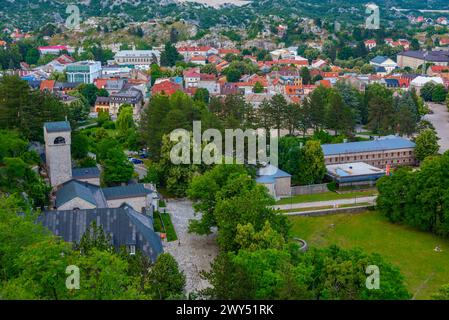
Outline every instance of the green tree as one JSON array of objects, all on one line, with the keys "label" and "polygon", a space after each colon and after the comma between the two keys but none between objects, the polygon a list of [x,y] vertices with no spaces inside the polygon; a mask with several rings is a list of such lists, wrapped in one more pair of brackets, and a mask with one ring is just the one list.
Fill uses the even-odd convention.
[{"label": "green tree", "polygon": [[94,106],[96,100],[98,96],[106,97],[110,94],[104,89],[99,89],[93,84],[81,84],[78,88],[79,93],[86,98],[90,106]]},{"label": "green tree", "polygon": [[106,154],[106,159],[101,163],[103,164],[102,181],[105,185],[110,186],[118,185],[122,183],[126,183],[132,178],[134,170],[133,165],[129,162],[122,149],[116,146],[116,147],[108,150]]},{"label": "green tree", "polygon": [[176,260],[168,253],[162,253],[157,259],[155,263],[151,268],[149,275],[149,281],[152,285],[152,296],[156,299],[165,299],[173,297],[177,297],[183,294],[186,278],[182,271],[180,271]]},{"label": "green tree", "polygon": [[326,126],[330,129],[334,130],[336,136],[340,132],[346,133],[352,131],[354,123],[351,111],[344,101],[342,97],[339,92],[335,90],[331,90],[329,94],[328,99],[329,103],[326,112]]},{"label": "green tree", "polygon": [[396,131],[400,134],[409,136],[415,132],[419,114],[418,108],[412,95],[408,92],[399,97],[396,97],[394,101],[396,110],[395,123],[396,121]]},{"label": "green tree", "polygon": [[206,104],[209,103],[210,97],[209,91],[205,88],[198,88],[195,92],[194,97],[193,95],[193,100],[198,102],[202,102]]},{"label": "green tree", "polygon": [[126,135],[129,131],[130,129],[134,128],[133,109],[134,108],[130,105],[121,105],[120,109],[116,123],[118,129],[121,135]]},{"label": "green tree", "polygon": [[256,82],[253,88],[253,92],[256,93],[262,93],[264,92],[264,88],[262,84],[260,82]]},{"label": "green tree", "polygon": [[201,175],[195,176],[190,183],[187,192],[188,197],[194,201],[193,208],[194,206],[195,211],[202,213],[202,218],[199,220],[191,220],[189,224],[189,231],[199,234],[211,234],[211,228],[217,225],[216,219],[214,213],[215,208],[217,201],[217,194],[223,187],[235,177],[241,174],[247,175],[249,173],[245,167],[240,165],[218,165]]},{"label": "green tree", "polygon": [[447,91],[445,86],[441,84],[436,84],[438,85],[435,85],[432,91],[432,101],[434,102],[441,103],[445,101],[446,99]]},{"label": "green tree", "polygon": [[168,41],[165,45],[165,50],[162,52],[161,57],[161,65],[164,66],[173,66],[177,63],[175,62],[182,60],[182,56],[178,53],[177,49],[169,42]]},{"label": "green tree", "polygon": [[435,83],[433,82],[427,82],[420,91],[421,96],[424,100],[425,101],[432,101],[432,99],[433,91],[435,87]]},{"label": "green tree", "polygon": [[300,71],[300,73],[302,80],[303,84],[310,84],[311,80],[311,77],[309,69],[306,67],[302,67]]},{"label": "green tree", "polygon": [[89,139],[85,134],[81,133],[77,133],[72,135],[71,148],[71,152],[73,159],[79,160],[87,157],[87,156],[89,149]]},{"label": "green tree", "polygon": [[303,185],[319,183],[322,182],[326,172],[326,169],[324,159],[324,155],[319,141],[309,140],[300,151],[299,158],[299,165],[297,173],[298,177],[299,183]]},{"label": "green tree", "polygon": [[309,116],[312,127],[317,131],[324,126],[325,122],[325,117],[322,116],[325,115],[325,107],[327,103],[327,100],[329,92],[327,88],[321,85],[320,85],[311,93],[310,98],[310,107],[305,110],[310,112],[310,116]]},{"label": "green tree", "polygon": [[163,77],[163,73],[161,69],[157,63],[153,63],[150,68],[151,80],[151,85],[154,85],[155,81],[160,78]]},{"label": "green tree", "polygon": [[273,128],[277,130],[277,135],[279,138],[280,134],[280,130],[284,127],[286,119],[289,115],[288,114],[288,103],[284,97],[284,96],[280,94],[275,94],[270,100],[270,107],[269,112],[271,113],[272,127]]},{"label": "green tree", "polygon": [[438,154],[439,147],[438,142],[438,138],[434,130],[430,129],[425,129],[417,136],[415,141],[416,145],[415,150],[415,155],[418,160],[423,161],[426,157],[431,156]]},{"label": "green tree", "polygon": [[393,101],[392,92],[383,86],[379,84],[373,84],[368,87],[365,94],[365,98],[367,103],[368,109],[368,127],[375,133],[386,134],[394,132],[394,119],[395,111],[393,105]]},{"label": "green tree", "polygon": [[375,69],[372,65],[368,64],[365,64],[361,67],[360,72],[363,74],[373,74],[375,73]]}]

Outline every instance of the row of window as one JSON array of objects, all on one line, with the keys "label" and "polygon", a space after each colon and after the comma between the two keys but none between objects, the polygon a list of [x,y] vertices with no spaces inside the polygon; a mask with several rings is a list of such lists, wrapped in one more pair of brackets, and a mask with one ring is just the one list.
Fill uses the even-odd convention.
[{"label": "row of window", "polygon": [[328,161],[332,163],[332,162],[351,161],[361,160],[376,159],[376,158],[381,159],[391,157],[399,157],[403,156],[404,157],[408,156],[412,156],[412,151],[406,151],[402,152],[399,152],[383,153],[367,155],[351,156],[341,157],[343,156],[332,158],[328,158]]},{"label": "row of window", "polygon": [[120,61],[124,63],[135,62],[144,62],[149,63],[151,62],[151,58],[126,58],[122,59],[119,59],[123,61]]}]

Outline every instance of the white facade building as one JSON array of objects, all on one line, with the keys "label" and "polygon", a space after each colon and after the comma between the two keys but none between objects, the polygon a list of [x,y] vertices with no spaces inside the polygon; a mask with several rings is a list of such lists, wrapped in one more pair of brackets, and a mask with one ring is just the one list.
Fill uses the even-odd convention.
[{"label": "white facade building", "polygon": [[101,62],[97,61],[81,61],[68,65],[66,69],[67,76],[68,82],[79,82],[87,84],[93,84],[94,80],[101,77],[102,73],[102,69]]},{"label": "white facade building", "polygon": [[145,66],[149,66],[157,60],[157,64],[160,64],[160,59],[161,53],[157,50],[123,50],[118,52],[115,56],[115,63],[119,65],[128,65]]}]

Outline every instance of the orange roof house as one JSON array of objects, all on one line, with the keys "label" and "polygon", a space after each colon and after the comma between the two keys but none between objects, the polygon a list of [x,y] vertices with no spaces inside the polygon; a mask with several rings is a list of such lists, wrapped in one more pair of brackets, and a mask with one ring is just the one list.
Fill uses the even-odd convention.
[{"label": "orange roof house", "polygon": [[221,56],[225,56],[227,54],[232,54],[239,55],[240,53],[241,52],[237,49],[231,49],[221,48],[223,49],[218,49],[218,54]]},{"label": "orange roof house", "polygon": [[40,91],[44,91],[46,90],[52,92],[54,88],[56,80],[42,80],[40,84]]},{"label": "orange roof house", "polygon": [[303,92],[303,85],[285,85],[285,94],[289,95],[301,95]]},{"label": "orange roof house", "polygon": [[331,82],[328,80],[319,80],[319,85],[321,85],[327,88],[331,88]]},{"label": "orange roof house", "polygon": [[154,85],[151,90],[152,95],[160,94],[169,96],[173,94],[177,91],[181,91],[181,86],[169,80],[166,80]]},{"label": "orange roof house", "polygon": [[98,78],[94,80],[94,82],[95,86],[99,89],[102,89],[106,87],[108,80],[109,79]]}]

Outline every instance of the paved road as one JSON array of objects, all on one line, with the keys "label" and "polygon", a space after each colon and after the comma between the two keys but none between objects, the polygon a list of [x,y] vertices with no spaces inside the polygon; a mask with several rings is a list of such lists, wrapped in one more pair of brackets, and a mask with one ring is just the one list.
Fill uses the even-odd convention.
[{"label": "paved road", "polygon": [[328,206],[353,204],[366,203],[374,203],[378,196],[371,196],[369,197],[361,197],[345,199],[320,201],[314,202],[295,203],[291,204],[279,205],[274,206],[275,209],[285,210],[296,209],[310,208],[317,207],[324,207]]},{"label": "paved road", "polygon": [[188,233],[189,220],[194,219],[199,219],[199,216],[195,216],[191,201],[185,200],[167,200],[167,210],[171,215],[174,226],[178,237],[180,241],[166,242],[163,243],[165,252],[169,252],[177,261],[181,269],[186,276],[186,293],[202,290],[210,286],[207,280],[201,278],[200,273],[202,270],[209,271],[211,263],[218,253],[218,248],[216,244],[216,233],[206,236],[202,236],[194,234]]},{"label": "paved road", "polygon": [[371,204],[372,205],[367,205],[353,206],[349,208],[334,208],[326,209],[310,210],[306,211],[288,212],[284,213],[284,215],[291,216],[320,216],[327,213],[336,214],[334,213],[344,212],[349,209],[353,210],[354,209],[358,209],[363,208],[361,209],[365,210],[371,206],[373,205]]},{"label": "paved road", "polygon": [[429,103],[429,108],[435,113],[427,115],[423,118],[429,121],[433,124],[437,131],[438,137],[440,138],[439,142],[440,148],[440,153],[444,153],[445,151],[449,150],[449,113],[447,109],[446,105],[442,104]]},{"label": "paved road", "polygon": [[134,167],[135,172],[138,174],[140,180],[146,177],[147,173],[147,169],[145,165],[143,164],[135,164]]}]

